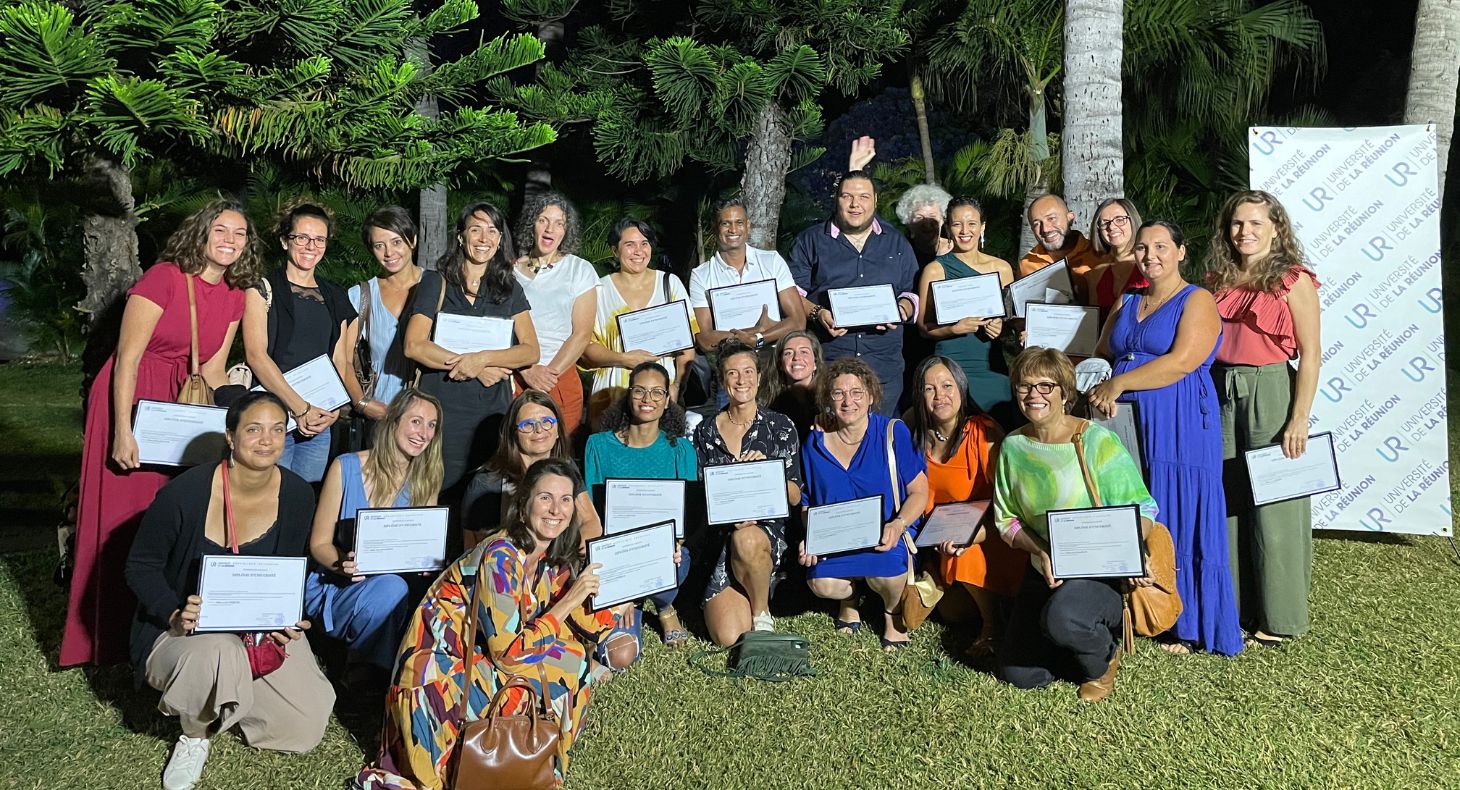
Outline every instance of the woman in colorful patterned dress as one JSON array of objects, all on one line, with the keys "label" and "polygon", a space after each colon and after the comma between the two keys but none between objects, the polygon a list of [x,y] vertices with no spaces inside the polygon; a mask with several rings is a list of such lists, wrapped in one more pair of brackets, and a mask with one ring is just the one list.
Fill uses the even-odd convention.
[{"label": "woman in colorful patterned dress", "polygon": [[[387,694],[385,723],[378,760],[356,778],[365,790],[407,790],[444,788],[450,781],[448,764],[462,726],[457,714],[466,679],[466,659],[473,663],[467,720],[480,719],[496,691],[514,676],[526,679],[547,697],[561,724],[564,762],[557,767],[559,782],[566,772],[566,756],[581,727],[592,684],[607,674],[590,663],[591,644],[615,625],[612,611],[591,612],[585,604],[600,586],[595,564],[575,573],[579,547],[576,497],[583,484],[571,462],[549,457],[530,467],[512,502],[513,519],[505,536],[483,543],[450,566],[432,586],[411,621],[397,664],[397,681]],[[474,642],[466,630],[473,585],[479,585],[478,635]],[[510,715],[533,703],[522,692],[508,692],[505,709]]]}]

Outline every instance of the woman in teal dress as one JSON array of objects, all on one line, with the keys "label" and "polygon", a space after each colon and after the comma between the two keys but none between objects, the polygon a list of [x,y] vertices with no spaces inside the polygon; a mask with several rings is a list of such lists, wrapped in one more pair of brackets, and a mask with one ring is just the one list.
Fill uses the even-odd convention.
[{"label": "woman in teal dress", "polygon": [[1001,287],[1006,286],[1014,279],[1012,267],[1006,262],[980,250],[985,226],[980,203],[971,197],[958,197],[950,201],[947,208],[947,229],[952,239],[953,250],[929,263],[922,271],[919,283],[920,314],[917,322],[922,335],[935,341],[935,353],[953,360],[962,368],[968,380],[970,394],[981,410],[993,417],[1007,431],[1024,421],[1011,400],[1006,367],[1001,345],[997,342],[1004,328],[1002,317],[969,317],[950,324],[938,325],[931,292],[934,282],[997,273]]}]

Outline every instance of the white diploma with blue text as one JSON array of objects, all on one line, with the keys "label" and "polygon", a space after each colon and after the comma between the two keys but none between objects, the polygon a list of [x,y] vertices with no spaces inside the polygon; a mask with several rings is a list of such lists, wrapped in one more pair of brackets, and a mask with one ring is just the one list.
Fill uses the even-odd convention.
[{"label": "white diploma with blue text", "polygon": [[1053,576],[1058,579],[1142,577],[1146,576],[1139,508],[1135,505],[1048,511],[1046,515],[1049,547]]},{"label": "white diploma with blue text", "polygon": [[965,318],[1001,318],[1005,316],[1006,308],[1000,276],[996,272],[965,277],[935,281],[929,286],[934,309],[935,321],[938,325],[951,325]]},{"label": "white diploma with blue text", "polygon": [[1304,454],[1295,460],[1284,457],[1281,444],[1247,451],[1245,457],[1255,505],[1264,505],[1338,490],[1341,486],[1332,433],[1324,432],[1309,436]]},{"label": "white diploma with blue text", "polygon": [[708,523],[712,525],[734,524],[744,521],[781,519],[789,516],[788,493],[784,461],[778,457],[765,460],[704,466],[702,473],[706,495]]},{"label": "white diploma with blue text", "polygon": [[450,510],[445,507],[412,507],[408,508],[364,508],[356,512],[354,549],[357,572],[361,575],[432,571],[445,567],[447,559],[447,534]]},{"label": "white diploma with blue text", "polygon": [[977,501],[948,503],[936,505],[919,532],[914,544],[920,548],[939,546],[947,541],[958,547],[970,545],[990,505],[990,500],[975,500]]},{"label": "white diploma with blue text", "polygon": [[604,535],[610,535],[663,521],[673,521],[676,538],[683,538],[685,526],[686,481],[679,479],[623,479],[611,478],[605,480],[603,523]]},{"label": "white diploma with blue text", "polygon": [[768,279],[709,289],[707,295],[714,329],[718,331],[728,331],[753,327],[759,322],[763,310],[771,322],[781,321],[776,280]]},{"label": "white diploma with blue text", "polygon": [[880,543],[883,526],[883,499],[880,495],[842,502],[810,507],[805,511],[806,520],[805,555],[823,556],[874,547]]},{"label": "white diploma with blue text", "polygon": [[226,447],[224,434],[227,409],[219,407],[143,400],[138,402],[133,423],[133,433],[137,444],[139,462],[144,465],[189,466],[220,459]]},{"label": "white diploma with blue text", "polygon": [[620,314],[616,318],[622,349],[626,351],[641,350],[662,357],[693,347],[693,335],[685,301],[680,300]]},{"label": "white diploma with blue text", "polygon": [[1033,301],[1026,303],[1026,337],[1024,343],[1025,348],[1040,347],[1055,349],[1070,356],[1085,357],[1095,356],[1101,330],[1099,308],[1068,304],[1052,304]]},{"label": "white diploma with blue text", "polygon": [[849,328],[901,323],[902,319],[896,301],[896,295],[891,284],[828,289],[826,293],[836,328]]},{"label": "white diploma with blue text", "polygon": [[308,562],[306,557],[283,557],[224,554],[202,556],[198,592],[201,602],[196,632],[257,632],[274,631],[295,626],[302,618],[305,576]]},{"label": "white diploma with blue text", "polygon": [[1016,317],[1024,317],[1026,306],[1029,302],[1066,303],[1073,302],[1074,288],[1066,259],[1061,260],[1014,281],[1008,287],[1010,314]]},{"label": "white diploma with blue text", "polygon": [[513,343],[515,322],[509,318],[458,315],[442,312],[437,315],[433,325],[433,342],[450,353],[459,355],[484,351],[498,351],[510,348]]},{"label": "white diploma with blue text", "polygon": [[349,404],[351,400],[334,364],[328,355],[322,354],[284,373],[283,377],[290,387],[306,402],[325,411],[332,411]]},{"label": "white diploma with blue text", "polygon": [[674,558],[677,550],[674,524],[667,521],[587,541],[587,563],[602,565],[597,571],[600,578],[599,592],[592,597],[591,606],[594,611],[630,601],[634,601],[675,587],[678,581],[677,568]]}]

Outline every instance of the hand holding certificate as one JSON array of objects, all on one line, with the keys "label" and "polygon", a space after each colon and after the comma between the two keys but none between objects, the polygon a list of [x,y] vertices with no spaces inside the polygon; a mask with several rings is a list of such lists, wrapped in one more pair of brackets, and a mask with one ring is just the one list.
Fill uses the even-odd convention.
[{"label": "hand holding certificate", "polygon": [[881,496],[874,496],[844,502],[813,506],[806,510],[806,535],[803,552],[807,556],[822,556],[875,547],[881,543],[883,527],[883,500]]},{"label": "hand holding certificate", "polygon": [[1057,579],[1096,578],[1134,578],[1146,575],[1139,507],[1133,505],[1050,511],[1046,514],[1052,575]]},{"label": "hand holding certificate", "polygon": [[789,516],[789,505],[784,462],[780,458],[705,466],[703,473],[709,525],[733,524],[745,521],[781,519]]},{"label": "hand holding certificate", "polygon": [[132,430],[138,447],[138,459],[141,464],[172,466],[191,466],[220,458],[226,446],[224,435],[227,408],[142,400],[137,405]]},{"label": "hand holding certificate", "polygon": [[837,328],[849,328],[901,324],[902,318],[896,300],[896,295],[891,284],[829,289],[827,295],[831,312]]},{"label": "hand holding certificate", "polygon": [[303,557],[276,557],[226,554],[202,557],[198,596],[202,601],[195,632],[245,632],[276,631],[296,625],[302,618],[307,560]]},{"label": "hand holding certificate", "polygon": [[322,354],[284,373],[283,377],[290,387],[305,401],[326,411],[332,411],[350,403],[350,397],[330,357]]},{"label": "hand holding certificate", "polygon": [[459,355],[484,351],[506,350],[512,346],[515,324],[512,319],[483,316],[465,316],[441,312],[437,315],[433,327],[433,342],[449,352]]},{"label": "hand holding certificate", "polygon": [[940,325],[952,325],[965,318],[1000,318],[1005,316],[1006,310],[1000,276],[996,272],[968,277],[941,280],[931,283],[930,288],[936,323]]},{"label": "hand holding certificate", "polygon": [[1026,337],[1023,345],[1027,348],[1038,346],[1058,350],[1071,356],[1090,357],[1095,355],[1100,333],[1099,308],[1065,304],[1052,304],[1033,301],[1026,303]]},{"label": "hand holding certificate", "polygon": [[1247,451],[1245,457],[1255,505],[1264,505],[1338,490],[1341,486],[1332,433],[1326,432],[1309,436],[1306,452],[1300,458],[1290,459],[1285,456],[1281,444]]},{"label": "hand holding certificate", "polygon": [[718,331],[729,331],[754,327],[759,323],[762,312],[765,312],[771,322],[781,321],[781,316],[775,280],[761,280],[752,282],[709,289],[707,294],[714,329]]},{"label": "hand holding certificate", "polygon": [[693,338],[686,303],[680,300],[635,311],[619,314],[616,318],[623,351],[643,350],[661,357],[694,347]]},{"label": "hand holding certificate", "polygon": [[1066,260],[1061,260],[1014,281],[1008,287],[1011,314],[1016,317],[1024,317],[1026,306],[1031,301],[1051,303],[1073,303],[1074,287]]},{"label": "hand holding certificate", "polygon": [[915,540],[915,546],[921,548],[934,547],[948,542],[960,547],[970,545],[990,505],[989,499],[969,502],[946,503],[935,506]]},{"label": "hand holding certificate", "polygon": [[420,507],[416,508],[365,508],[357,511],[355,523],[355,572],[361,576],[391,573],[434,571],[445,567],[449,509],[445,507]]},{"label": "hand holding certificate", "polygon": [[677,550],[673,523],[667,521],[587,541],[587,560],[589,564],[599,564],[599,588],[592,597],[590,607],[596,611],[674,588],[678,581],[676,560]]}]

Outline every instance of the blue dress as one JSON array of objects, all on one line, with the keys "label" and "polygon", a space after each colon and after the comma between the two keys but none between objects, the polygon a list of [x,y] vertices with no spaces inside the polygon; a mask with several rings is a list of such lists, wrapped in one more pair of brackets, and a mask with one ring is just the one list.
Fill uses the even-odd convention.
[{"label": "blue dress", "polygon": [[[892,419],[872,412],[868,418],[868,429],[849,466],[845,470],[826,446],[827,433],[813,429],[806,442],[802,454],[804,486],[803,505],[815,506],[879,495],[884,497],[884,523],[895,517],[895,507],[886,448],[887,426]],[[909,557],[905,541],[899,541],[894,548],[884,553],[869,549],[825,557],[807,570],[807,578],[838,578],[895,577],[908,572]],[[899,421],[894,429],[893,451],[896,458],[899,483],[899,498],[905,500],[908,486],[918,475],[927,472],[924,454],[915,447],[908,427]],[[909,528],[909,535],[915,535],[915,529]]]},{"label": "blue dress", "polygon": [[[1173,538],[1176,552],[1177,584],[1184,609],[1172,631],[1177,639],[1193,641],[1215,654],[1234,655],[1242,650],[1243,644],[1228,556],[1220,412],[1210,372],[1220,339],[1201,366],[1173,384],[1158,389],[1123,393],[1122,402],[1135,402],[1150,491]],[[1109,340],[1115,376],[1150,362],[1172,350],[1186,302],[1197,286],[1189,285],[1142,321],[1137,320],[1137,294],[1126,294]]]}]

